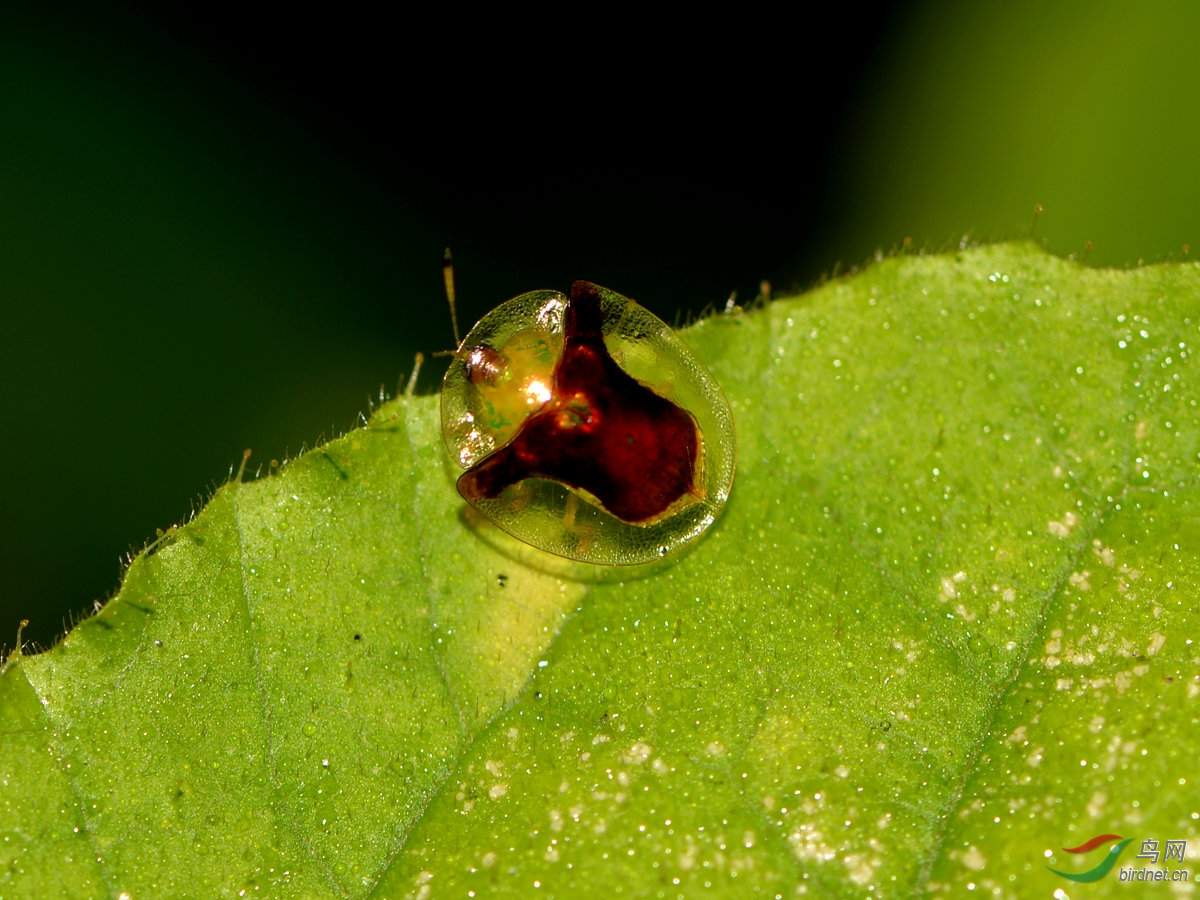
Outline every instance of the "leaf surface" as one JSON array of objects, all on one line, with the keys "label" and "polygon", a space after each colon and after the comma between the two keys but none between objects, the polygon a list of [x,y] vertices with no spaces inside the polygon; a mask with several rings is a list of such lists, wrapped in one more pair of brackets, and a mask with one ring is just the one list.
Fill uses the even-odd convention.
[{"label": "leaf surface", "polygon": [[[1105,832],[1141,839],[1194,839],[1200,813],[1193,773],[1200,738],[1198,398],[1191,359],[1200,317],[1200,269],[1190,263],[1117,272],[1087,270],[1017,243],[944,256],[889,258],[861,274],[749,313],[708,317],[684,335],[725,386],[738,425],[739,471],[731,500],[713,532],[680,557],[643,569],[586,569],[513,544],[463,510],[439,432],[436,397],[401,399],[381,407],[368,426],[307,454],[263,481],[224,486],[198,517],[133,562],[118,597],[45,654],[11,657],[0,679],[0,897],[152,897],[725,896],[957,896],[969,885],[1011,898],[1070,885],[1045,867],[1083,873],[1104,855],[1060,853]],[[1122,889],[1114,873],[1090,887],[1096,896]]]}]

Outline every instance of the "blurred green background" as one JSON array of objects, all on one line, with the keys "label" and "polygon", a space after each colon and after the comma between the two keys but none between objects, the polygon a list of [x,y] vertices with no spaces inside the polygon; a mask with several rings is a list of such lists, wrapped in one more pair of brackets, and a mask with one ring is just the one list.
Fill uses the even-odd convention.
[{"label": "blurred green background", "polygon": [[[1046,208],[1036,230],[1054,252],[1079,255],[1092,240],[1088,264],[1121,266],[1183,257],[1185,243],[1200,248],[1200,126],[1192,108],[1200,81],[1200,6],[1193,3],[953,3],[912,0],[824,11],[799,34],[762,18],[689,23],[690,39],[637,22],[598,21],[548,42],[520,37],[555,24],[519,21],[510,10],[466,27],[448,12],[438,28],[419,27],[401,13],[328,8],[310,20],[293,10],[285,20],[218,5],[184,11],[110,2],[0,15],[0,647],[14,645],[19,619],[31,619],[25,638],[46,646],[74,616],[116,589],[124,555],[197,509],[251,447],[251,470],[351,428],[381,390],[393,394],[416,353],[452,344],[439,281],[442,246],[455,249],[464,326],[510,295],[586,277],[637,298],[668,320],[755,293],[760,279],[795,288],[911,239],[914,247],[1027,235],[1035,202]],[[421,389],[436,390],[437,366],[428,367]]]}]

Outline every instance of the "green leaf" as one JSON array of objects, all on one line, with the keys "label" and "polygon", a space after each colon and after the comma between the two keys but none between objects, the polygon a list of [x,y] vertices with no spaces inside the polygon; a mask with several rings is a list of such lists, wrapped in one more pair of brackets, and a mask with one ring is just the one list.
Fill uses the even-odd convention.
[{"label": "green leaf", "polygon": [[[997,245],[949,256],[891,258],[856,276],[753,312],[708,317],[685,334],[727,390],[739,431],[739,478],[721,521],[690,553],[647,569],[584,569],[512,544],[463,510],[439,432],[436,398],[400,399],[381,408],[368,425],[253,483],[225,485],[201,514],[133,562],[119,596],[47,653],[9,658],[0,682],[0,897],[783,896],[958,896],[969,885],[998,897],[1042,895],[1072,884],[1049,871],[1091,870],[1106,852],[1061,853],[1105,832],[1141,840],[1196,840],[1200,701],[1198,399],[1192,355],[1200,320],[1200,267],[1185,263],[1122,272],[1086,270],[1025,245]],[[1123,890],[1115,871],[1088,888],[1095,897]]]}]

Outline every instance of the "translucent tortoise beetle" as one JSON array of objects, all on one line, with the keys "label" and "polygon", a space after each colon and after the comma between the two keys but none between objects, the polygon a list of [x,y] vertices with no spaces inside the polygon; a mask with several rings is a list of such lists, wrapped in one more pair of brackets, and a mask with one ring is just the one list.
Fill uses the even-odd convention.
[{"label": "translucent tortoise beetle", "polygon": [[443,436],[451,457],[465,471],[457,481],[459,493],[478,512],[517,540],[561,557],[600,565],[635,565],[660,559],[696,540],[716,519],[730,494],[735,470],[735,432],[729,405],[717,382],[688,346],[660,319],[628,297],[585,281],[575,281],[568,294],[546,290],[522,294],[486,314],[462,340],[444,377],[441,398]]}]

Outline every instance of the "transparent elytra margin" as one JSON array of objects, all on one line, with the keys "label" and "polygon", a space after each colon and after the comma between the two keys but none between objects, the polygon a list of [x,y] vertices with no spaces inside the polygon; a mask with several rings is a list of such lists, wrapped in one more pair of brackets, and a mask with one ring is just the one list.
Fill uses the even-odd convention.
[{"label": "transparent elytra margin", "polygon": [[[545,478],[526,478],[493,498],[477,497],[470,502],[484,517],[520,541],[565,558],[602,565],[634,565],[658,560],[695,540],[716,520],[730,493],[736,465],[734,426],[729,406],[719,385],[690,348],[661,320],[634,301],[600,286],[603,339],[610,354],[623,370],[655,393],[687,411],[695,420],[700,438],[696,489],[649,523],[629,523],[611,514],[589,493]],[[525,418],[539,411],[553,385],[554,369],[562,353],[566,295],[555,291],[535,291],[510,300],[482,318],[463,341],[446,374],[442,392],[442,431],[451,457],[461,469],[469,469],[513,439]],[[479,359],[498,361],[490,378],[479,378]],[[473,351],[476,379],[471,378]]]}]

